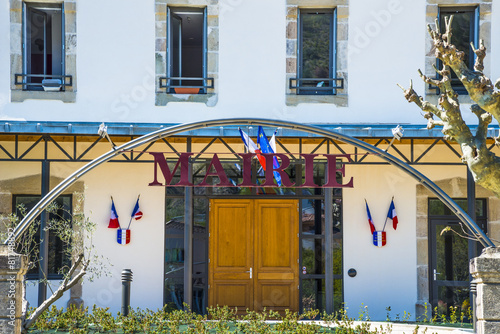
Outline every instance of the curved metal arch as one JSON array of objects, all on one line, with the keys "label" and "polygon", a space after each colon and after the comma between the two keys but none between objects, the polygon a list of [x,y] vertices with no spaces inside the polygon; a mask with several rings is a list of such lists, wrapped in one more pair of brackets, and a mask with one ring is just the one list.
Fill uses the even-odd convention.
[{"label": "curved metal arch", "polygon": [[346,143],[378,155],[390,164],[402,170],[411,176],[437,196],[469,229],[484,247],[494,247],[493,243],[464,210],[459,207],[447,194],[428,178],[411,166],[392,155],[372,145],[355,138],[332,131],[308,125],[285,121],[268,119],[234,118],[232,119],[217,119],[176,125],[155,131],[135,139],[111,150],[83,166],[60,183],[38,202],[36,206],[27,214],[5,241],[5,245],[22,235],[34,219],[61,193],[78,179],[94,168],[131,149],[166,137],[201,128],[228,125],[249,125],[278,126],[284,128],[297,130],[314,134]]}]

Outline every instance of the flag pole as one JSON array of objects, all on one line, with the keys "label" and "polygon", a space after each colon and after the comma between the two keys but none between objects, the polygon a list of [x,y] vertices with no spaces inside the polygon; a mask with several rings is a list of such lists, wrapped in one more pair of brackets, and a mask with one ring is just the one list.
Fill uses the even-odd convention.
[{"label": "flag pole", "polygon": [[[129,223],[127,227],[128,230],[130,226],[133,218],[132,214],[129,222]],[[139,193],[137,200],[138,201],[139,201],[140,195]],[[135,209],[135,206],[134,207]]]},{"label": "flag pole", "polygon": [[386,219],[384,224],[382,232],[383,231],[385,231],[385,228],[388,217],[386,215]]},{"label": "flag pole", "polygon": [[[383,231],[385,231],[386,221],[387,223],[388,216],[386,216],[385,222],[383,228],[382,232]],[[394,196],[392,196],[391,203],[393,202]]]}]

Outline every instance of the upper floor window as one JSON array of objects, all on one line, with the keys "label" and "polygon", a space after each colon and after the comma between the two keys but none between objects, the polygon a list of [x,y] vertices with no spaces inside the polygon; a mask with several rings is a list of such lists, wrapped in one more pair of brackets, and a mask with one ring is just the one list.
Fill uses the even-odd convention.
[{"label": "upper floor window", "polygon": [[166,78],[161,78],[160,88],[166,88],[167,93],[188,94],[205,94],[208,88],[213,88],[213,78],[207,78],[207,8],[193,8],[167,7],[167,28],[166,51],[167,69]]},{"label": "upper floor window", "polygon": [[63,4],[24,3],[23,50],[23,73],[22,75],[23,89],[30,90],[36,90],[55,91],[64,90],[66,83],[65,76],[65,41]]},{"label": "upper floor window", "polygon": [[298,74],[296,86],[297,94],[312,95],[322,95],[335,94],[338,82],[336,75],[336,9],[330,9],[312,10],[310,9],[299,9],[299,16],[298,47]]},{"label": "upper floor window", "polygon": [[342,107],[348,107],[348,42],[349,6],[346,0],[286,0],[287,11],[286,18],[286,77],[287,83],[285,101],[287,106],[296,106],[303,103],[326,103]]},{"label": "upper floor window", "polygon": [[[442,32],[446,31],[445,23],[445,19],[449,19],[453,14],[452,29],[452,36],[451,41],[457,48],[459,50],[465,52],[464,61],[469,68],[473,71],[475,59],[475,55],[471,47],[471,42],[477,49],[479,46],[479,7],[440,7],[438,17],[440,28]],[[452,88],[459,94],[468,94],[465,88],[453,71],[451,71],[451,80]],[[442,62],[438,59],[438,68],[442,68]]]},{"label": "upper floor window", "polygon": [[60,100],[64,102],[76,102],[76,96],[76,17],[76,2],[71,0],[58,0],[28,1],[10,0],[10,11],[11,45],[10,49],[11,63],[11,102],[21,102],[27,99],[41,99]]}]

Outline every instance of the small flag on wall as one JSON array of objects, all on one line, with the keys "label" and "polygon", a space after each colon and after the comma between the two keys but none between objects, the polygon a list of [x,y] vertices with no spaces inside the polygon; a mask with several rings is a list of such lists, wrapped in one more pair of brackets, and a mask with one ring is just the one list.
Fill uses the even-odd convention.
[{"label": "small flag on wall", "polygon": [[368,221],[372,235],[375,231],[375,227],[370,213],[368,205],[366,200],[365,198],[366,209],[367,213]]},{"label": "small flag on wall", "polygon": [[112,197],[111,196],[112,201],[111,210],[110,219],[109,223],[108,228],[119,228],[120,226],[118,219],[118,215],[115,208],[114,202]]},{"label": "small flag on wall", "polygon": [[392,199],[388,213],[387,217],[388,219],[392,219],[394,231],[395,230],[397,229],[398,221],[398,220],[397,216],[393,199]]},{"label": "small flag on wall", "polygon": [[139,195],[136,203],[131,216],[134,219],[138,220],[142,218],[143,214],[141,210],[140,211],[139,203],[139,199],[140,195]]},{"label": "small flag on wall", "polygon": [[117,240],[118,244],[124,245],[130,243],[130,237],[131,233],[130,229],[123,229],[121,228],[117,230]]},{"label": "small flag on wall", "polygon": [[384,231],[377,231],[373,232],[373,244],[378,247],[381,247],[386,245],[386,232]]}]

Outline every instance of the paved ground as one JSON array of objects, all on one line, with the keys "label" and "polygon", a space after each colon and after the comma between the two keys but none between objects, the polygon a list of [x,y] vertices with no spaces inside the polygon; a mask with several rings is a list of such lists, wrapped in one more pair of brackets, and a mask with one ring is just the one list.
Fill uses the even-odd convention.
[{"label": "paved ground", "polygon": [[[417,325],[413,324],[387,323],[388,322],[370,322],[371,328],[369,329],[373,330],[377,329],[380,331],[381,328],[389,333],[394,334],[414,334]],[[418,330],[418,334],[466,334],[475,333],[473,329],[468,329],[448,327],[438,326],[424,325],[420,324]],[[354,326],[362,324],[362,322],[355,321]],[[391,325],[391,329],[390,333],[387,329],[389,324]]]}]

